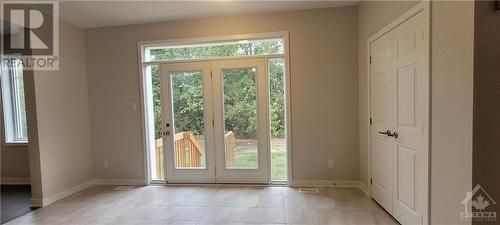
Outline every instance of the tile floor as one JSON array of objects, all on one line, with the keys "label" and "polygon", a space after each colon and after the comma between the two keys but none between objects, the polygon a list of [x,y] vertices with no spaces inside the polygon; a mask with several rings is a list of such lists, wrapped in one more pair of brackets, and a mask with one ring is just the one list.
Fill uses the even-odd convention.
[{"label": "tile floor", "polygon": [[69,225],[164,225],[219,224],[223,225],[238,224],[332,224],[344,225],[399,224],[377,204],[358,189],[350,188],[320,188],[320,193],[301,193],[297,189],[285,187],[253,187],[219,186],[155,186],[137,187],[132,190],[124,191],[113,190],[115,186],[94,186],[44,208],[39,209],[8,223],[8,225],[30,225],[34,224]]}]

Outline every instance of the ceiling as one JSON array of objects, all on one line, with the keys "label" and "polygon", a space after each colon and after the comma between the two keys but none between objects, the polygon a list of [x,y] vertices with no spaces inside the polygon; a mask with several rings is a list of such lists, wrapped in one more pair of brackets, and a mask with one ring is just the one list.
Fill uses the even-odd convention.
[{"label": "ceiling", "polygon": [[62,19],[82,28],[90,28],[112,26],[149,23],[200,18],[231,15],[236,15],[266,12],[291,11],[297,10],[357,5],[358,1],[337,0],[339,1],[288,1],[284,0],[264,1],[244,1],[238,0],[212,1],[208,0],[202,1],[112,1],[60,1],[60,15]]}]

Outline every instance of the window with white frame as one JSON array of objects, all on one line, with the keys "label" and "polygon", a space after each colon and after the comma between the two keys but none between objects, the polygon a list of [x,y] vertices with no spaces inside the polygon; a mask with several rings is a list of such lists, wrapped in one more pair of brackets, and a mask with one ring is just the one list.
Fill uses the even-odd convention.
[{"label": "window with white frame", "polygon": [[14,63],[12,67],[3,66],[1,70],[1,77],[0,77],[2,93],[2,98],[4,129],[4,138],[6,144],[24,143],[28,142],[25,100],[24,89],[23,68],[21,63]]}]

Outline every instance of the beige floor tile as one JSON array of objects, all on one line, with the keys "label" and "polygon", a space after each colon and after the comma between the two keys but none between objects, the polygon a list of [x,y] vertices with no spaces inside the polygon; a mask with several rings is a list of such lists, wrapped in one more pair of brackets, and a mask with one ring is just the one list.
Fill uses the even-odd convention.
[{"label": "beige floor tile", "polygon": [[258,207],[265,208],[283,208],[284,206],[284,201],[282,196],[264,196],[262,197],[261,197],[259,202]]},{"label": "beige floor tile", "polygon": [[148,219],[169,220],[173,220],[178,213],[179,213],[182,208],[182,206],[158,206],[146,205],[144,206],[139,206],[133,209],[128,213],[124,216],[125,218],[136,219]]},{"label": "beige floor tile", "polygon": [[317,220],[314,209],[286,209],[285,211],[286,219],[286,223],[291,224],[317,224]]},{"label": "beige floor tile", "polygon": [[157,220],[145,219],[121,219],[116,222],[112,225],[169,225],[170,223],[170,221]]},{"label": "beige floor tile", "polygon": [[84,217],[103,218],[117,218],[122,216],[126,214],[136,207],[137,206],[129,205],[94,205],[96,206],[91,206],[82,211],[77,217]]},{"label": "beige floor tile", "polygon": [[278,208],[259,208],[258,215],[258,222],[261,223],[285,223],[286,221],[284,209]]},{"label": "beige floor tile", "polygon": [[230,216],[228,220],[230,222],[235,222],[250,223],[254,223],[258,222],[258,208],[232,208]]},{"label": "beige floor tile", "polygon": [[202,212],[201,211],[202,215],[200,219],[200,222],[226,222],[228,219],[231,213],[231,208],[229,207],[206,207]]},{"label": "beige floor tile", "polygon": [[112,225],[116,224],[119,220],[116,218],[85,218],[71,217],[73,218],[68,218],[62,222],[64,223],[62,224],[69,225]]},{"label": "beige floor tile", "polygon": [[157,208],[151,212],[150,217],[152,219],[171,220],[173,220],[181,210],[182,208],[182,206],[159,206],[161,207]]},{"label": "beige floor tile", "polygon": [[258,207],[261,198],[260,196],[252,195],[246,195],[242,196],[239,196],[233,199],[232,198],[233,203],[232,206],[235,207],[244,207],[242,208],[251,207]]},{"label": "beige floor tile", "polygon": [[345,210],[347,211],[343,211],[343,213],[346,217],[349,224],[356,225],[376,225],[375,219],[371,213],[371,212],[363,210]]},{"label": "beige floor tile", "polygon": [[205,225],[214,224],[218,225],[283,224],[289,224],[356,225],[399,225],[396,221],[377,204],[358,189],[350,188],[320,188],[318,194],[302,193],[295,188],[281,187],[194,186],[146,186],[127,191],[116,191],[112,189],[116,186],[94,186],[44,208],[39,209],[7,224],[12,225],[35,225],[42,224],[65,225],[119,225],[123,224],[184,225]]},{"label": "beige floor tile", "polygon": [[348,219],[343,212],[338,210],[320,209],[316,209],[314,212],[316,219],[317,224],[328,225],[348,225],[349,223]]},{"label": "beige floor tile", "polygon": [[176,214],[175,220],[194,221],[199,221],[206,207],[186,206],[185,205],[177,215]]},{"label": "beige floor tile", "polygon": [[307,201],[305,196],[298,195],[294,195],[292,196],[285,196],[284,199],[284,207],[287,208],[293,209],[294,208],[309,208]]}]

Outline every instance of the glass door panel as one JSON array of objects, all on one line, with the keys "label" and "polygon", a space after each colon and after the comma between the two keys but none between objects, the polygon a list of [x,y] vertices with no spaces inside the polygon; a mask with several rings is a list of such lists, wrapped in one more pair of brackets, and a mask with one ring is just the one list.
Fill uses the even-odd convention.
[{"label": "glass door panel", "polygon": [[196,168],[206,168],[205,145],[203,94],[203,71],[195,71],[191,72],[174,72],[170,73],[173,111],[174,142],[175,165],[176,169]]},{"label": "glass door panel", "polygon": [[225,157],[225,167],[231,169],[258,169],[258,163],[257,108],[256,68],[246,68],[242,69],[226,69],[222,70],[223,76],[224,123],[225,133],[224,137]]}]

